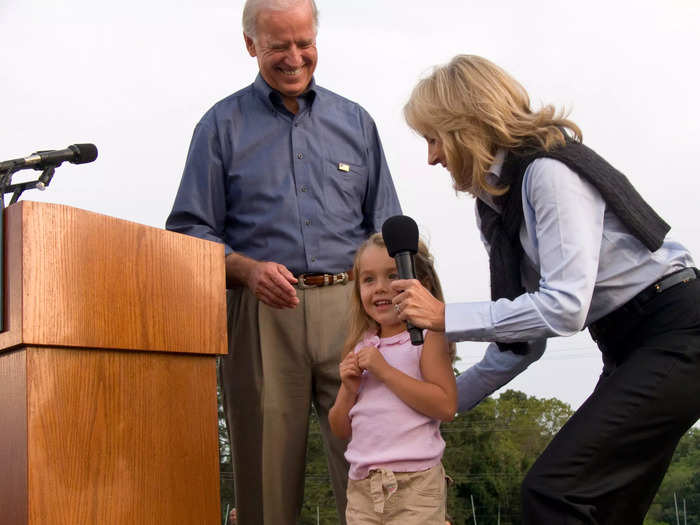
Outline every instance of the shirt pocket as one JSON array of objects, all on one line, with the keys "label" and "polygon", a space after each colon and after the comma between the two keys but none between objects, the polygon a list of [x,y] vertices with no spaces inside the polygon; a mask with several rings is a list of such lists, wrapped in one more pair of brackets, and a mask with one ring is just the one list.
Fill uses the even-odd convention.
[{"label": "shirt pocket", "polygon": [[332,158],[324,160],[324,193],[326,200],[326,208],[329,212],[347,217],[362,217],[362,209],[368,186],[369,171],[367,167],[357,163]]}]

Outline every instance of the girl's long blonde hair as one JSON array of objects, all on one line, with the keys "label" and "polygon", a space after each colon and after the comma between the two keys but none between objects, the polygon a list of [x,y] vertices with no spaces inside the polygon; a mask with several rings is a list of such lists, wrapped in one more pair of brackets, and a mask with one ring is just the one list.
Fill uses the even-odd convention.
[{"label": "girl's long blonde hair", "polygon": [[[385,243],[381,233],[375,233],[368,238],[358,249],[355,255],[353,267],[354,280],[351,303],[348,335],[345,342],[342,353],[343,357],[355,347],[365,336],[367,332],[378,333],[379,328],[376,322],[365,311],[361,301],[360,284],[360,275],[361,269],[359,263],[361,256],[369,246],[377,246],[385,249]],[[416,277],[431,294],[441,301],[445,300],[440,282],[434,267],[434,260],[425,243],[419,239],[418,250],[414,258]],[[450,343],[449,348],[451,360],[455,359],[456,350],[455,343]]]},{"label": "girl's long blonde hair", "polygon": [[525,89],[502,69],[484,58],[473,55],[457,55],[447,64],[435,68],[430,76],[419,81],[404,108],[404,116],[409,126],[423,136],[438,139],[442,142],[448,167],[454,182],[455,189],[478,195],[482,190],[494,194],[501,194],[508,190],[487,184],[486,175],[499,148],[512,149],[516,148],[549,150],[565,143],[564,130],[569,130],[575,139],[580,141],[582,137],[579,127],[567,118],[563,110],[557,114],[554,106],[548,105],[535,112],[531,110],[529,97]]}]

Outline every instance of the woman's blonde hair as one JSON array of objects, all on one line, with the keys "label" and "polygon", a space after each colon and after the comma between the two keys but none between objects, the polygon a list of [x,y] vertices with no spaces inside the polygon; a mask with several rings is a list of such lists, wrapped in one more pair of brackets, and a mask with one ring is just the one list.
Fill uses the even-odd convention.
[{"label": "woman's blonde hair", "polygon": [[494,194],[501,194],[508,190],[489,185],[485,177],[499,148],[534,150],[540,149],[549,150],[565,143],[565,129],[570,130],[576,140],[581,140],[581,132],[577,125],[566,118],[567,114],[563,110],[558,114],[553,106],[548,105],[535,112],[531,110],[529,97],[525,89],[502,69],[484,58],[472,55],[457,55],[446,65],[436,67],[430,76],[419,81],[404,108],[404,116],[409,126],[424,137],[440,139],[456,190],[478,194],[482,190]]},{"label": "woman's blonde hair", "polygon": [[[386,246],[381,233],[375,233],[368,238],[358,249],[355,255],[353,267],[354,281],[351,301],[349,330],[344,346],[342,355],[344,356],[354,348],[365,336],[367,332],[378,333],[379,328],[376,322],[366,312],[362,304],[360,288],[360,274],[361,270],[359,262],[364,251],[371,246],[376,246],[382,248]],[[440,282],[434,267],[434,260],[425,243],[419,239],[418,250],[414,257],[414,262],[416,277],[431,294],[441,301],[445,300]],[[450,359],[454,361],[456,353],[455,343],[449,345]]]}]

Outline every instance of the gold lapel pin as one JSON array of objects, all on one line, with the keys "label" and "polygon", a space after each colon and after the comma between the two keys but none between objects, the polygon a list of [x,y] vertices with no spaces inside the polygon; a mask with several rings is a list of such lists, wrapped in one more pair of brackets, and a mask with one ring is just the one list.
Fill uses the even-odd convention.
[{"label": "gold lapel pin", "polygon": [[349,172],[350,171],[350,167],[348,164],[344,163],[339,163],[338,166],[338,170],[345,172]]}]

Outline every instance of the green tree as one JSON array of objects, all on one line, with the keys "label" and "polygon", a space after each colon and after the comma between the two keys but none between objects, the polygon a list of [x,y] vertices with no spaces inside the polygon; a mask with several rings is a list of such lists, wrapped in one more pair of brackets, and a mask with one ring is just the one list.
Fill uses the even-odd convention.
[{"label": "green tree", "polygon": [[220,498],[222,518],[222,524],[227,510],[235,507],[234,479],[231,455],[231,450],[224,413],[221,387],[217,384],[218,412],[218,425],[219,447],[220,469]]},{"label": "green tree", "polygon": [[[668,470],[657,493],[650,509],[644,521],[644,525],[676,525],[676,505],[678,505],[679,523],[691,525],[700,525],[700,428],[691,428],[681,439],[675,451]],[[686,515],[684,517],[684,499]]]},{"label": "green tree", "polygon": [[524,475],[555,434],[572,414],[571,407],[556,399],[538,399],[509,389],[497,399],[487,398],[471,411],[460,415],[452,422],[442,425],[442,432],[447,445],[443,460],[447,473],[454,481],[448,492],[448,511],[454,524],[472,523],[475,511],[478,523],[500,523],[504,525],[520,523],[520,484]]}]

